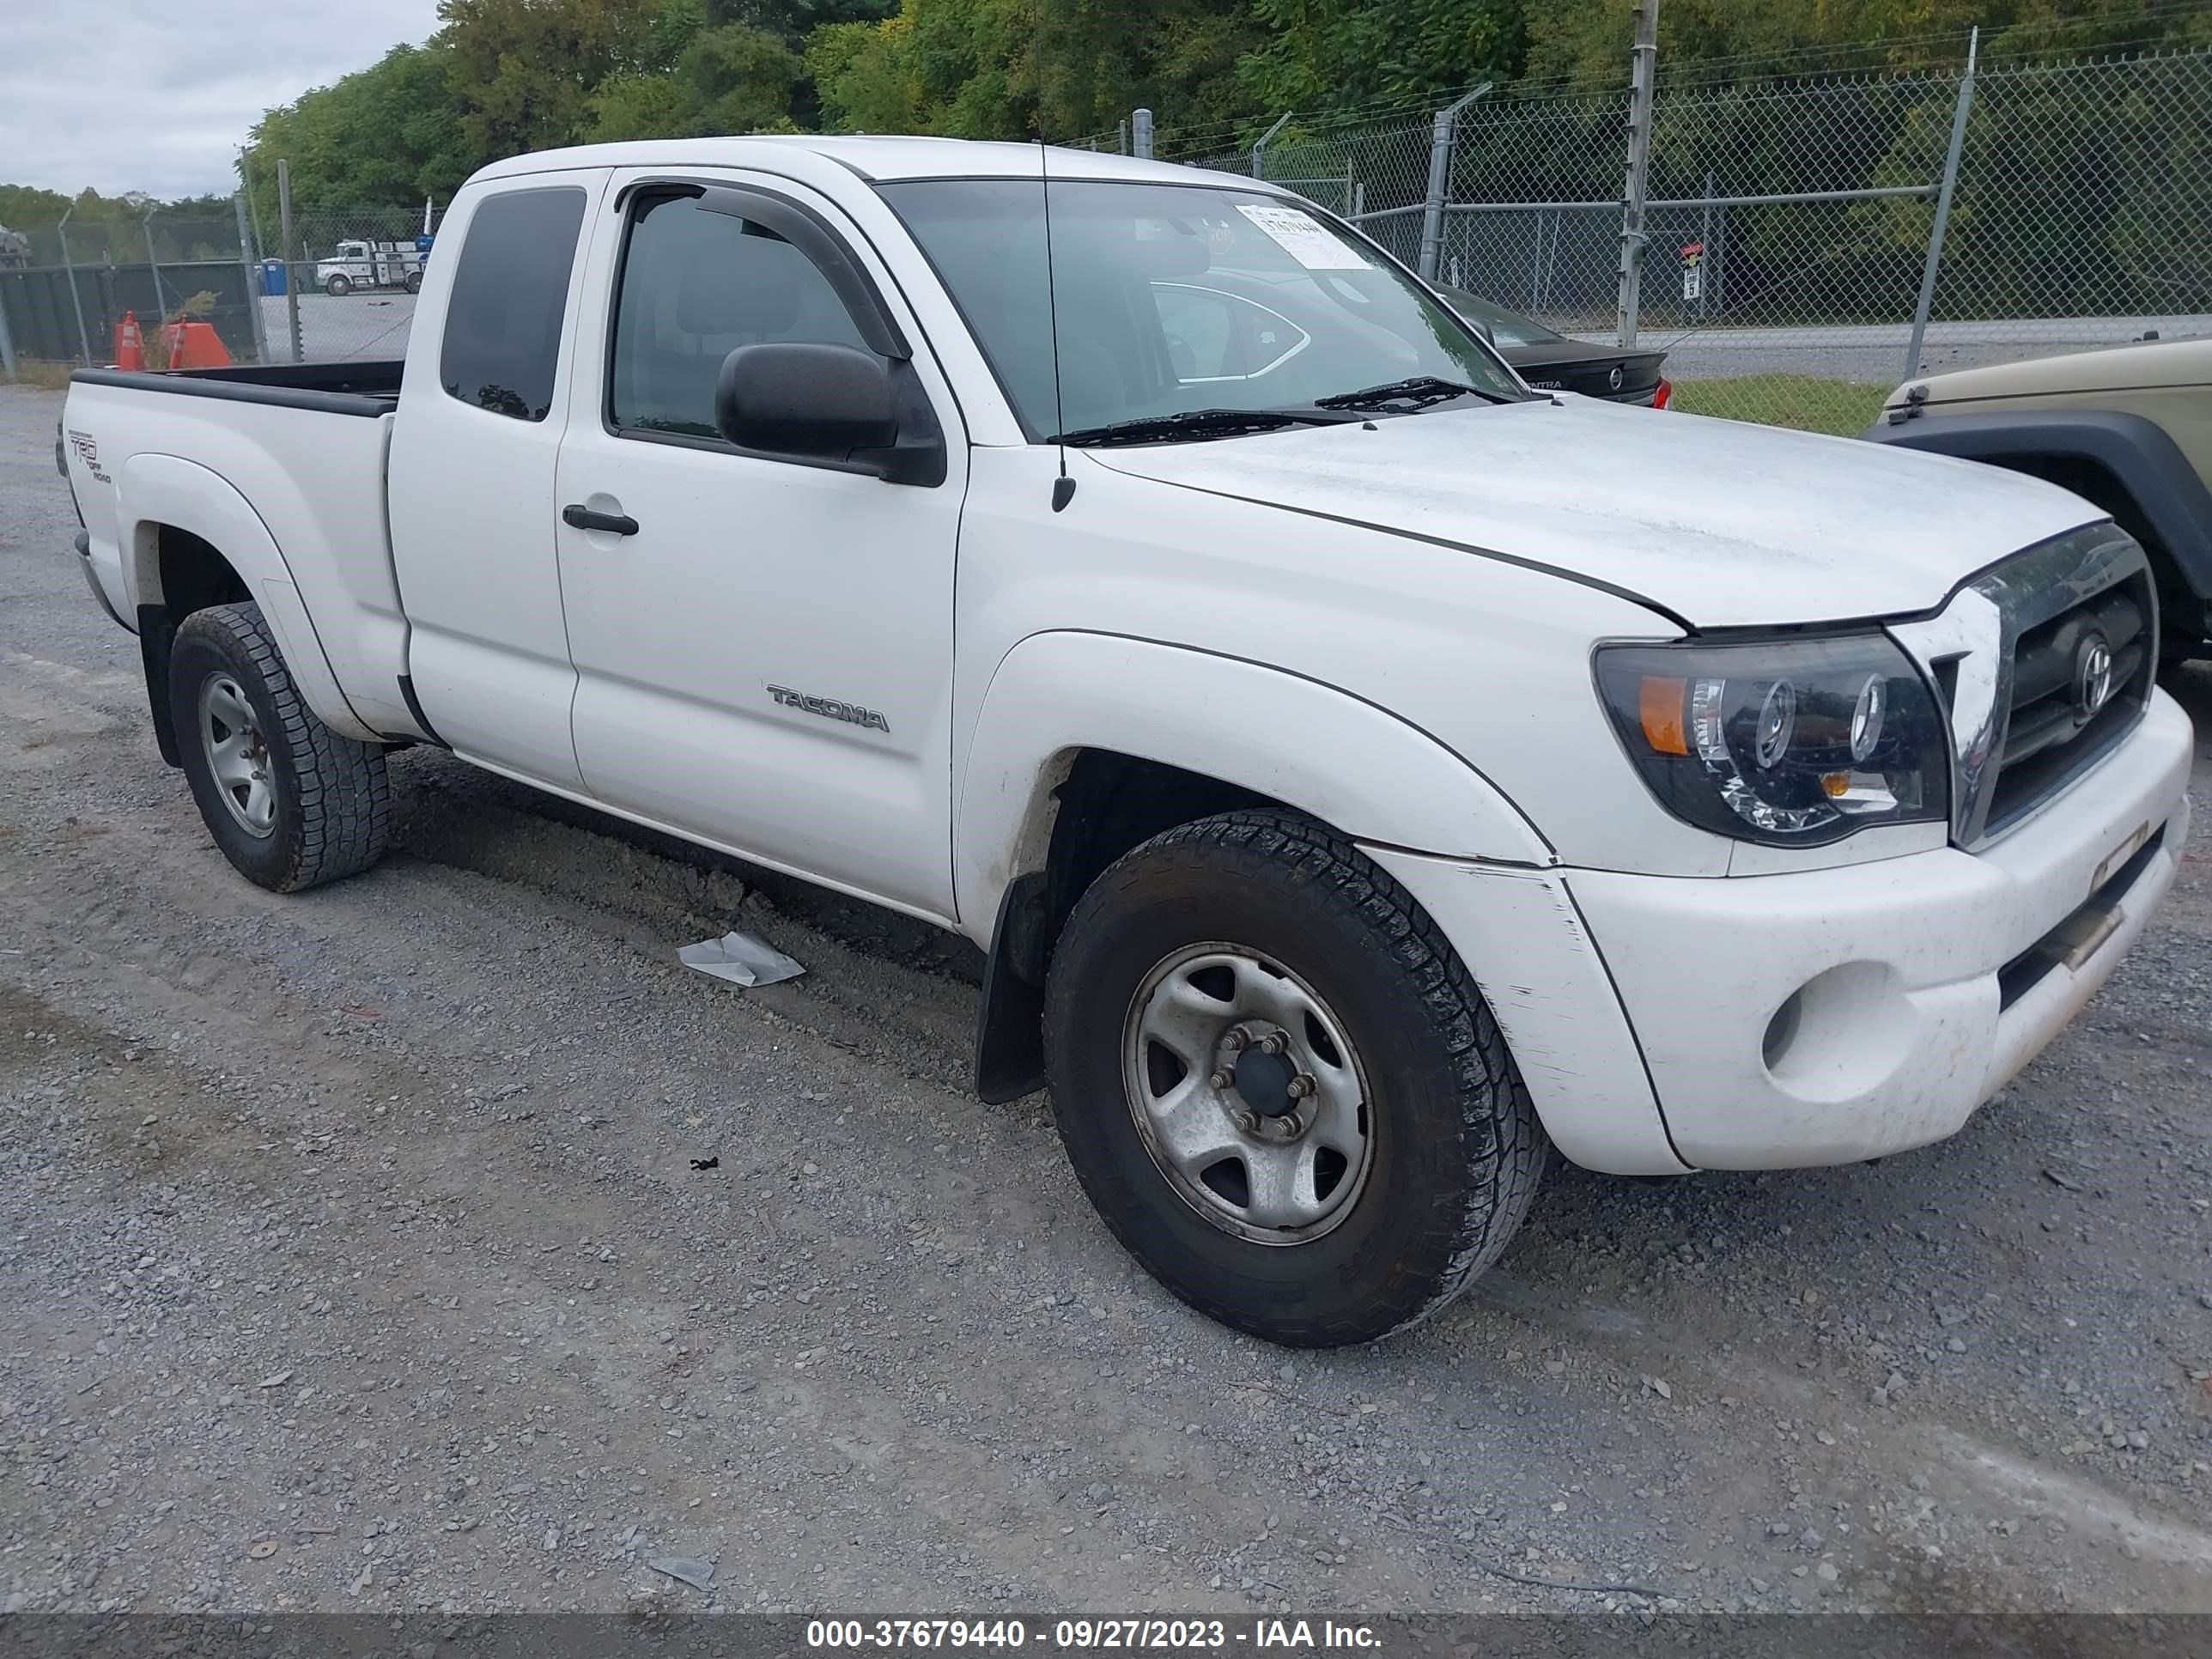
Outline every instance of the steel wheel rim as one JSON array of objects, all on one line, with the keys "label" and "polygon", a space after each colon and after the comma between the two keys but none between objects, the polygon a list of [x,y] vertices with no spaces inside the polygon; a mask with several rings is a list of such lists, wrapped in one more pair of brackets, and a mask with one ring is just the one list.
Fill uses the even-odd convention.
[{"label": "steel wheel rim", "polygon": [[264,840],[274,833],[276,801],[272,765],[267,744],[249,699],[234,678],[218,672],[204,680],[198,701],[198,726],[204,751],[218,793],[236,824],[249,835]]},{"label": "steel wheel rim", "polygon": [[[1142,980],[1125,1016],[1122,1042],[1125,1095],[1140,1139],[1162,1176],[1186,1204],[1216,1229],[1243,1240],[1279,1248],[1311,1243],[1341,1224],[1356,1208],[1372,1169],[1375,1126],[1364,1070],[1342,1023],[1307,982],[1279,963],[1242,945],[1216,940],[1182,947],[1164,957]],[[1237,1068],[1248,1048],[1266,1053],[1269,1038],[1280,1039],[1279,1057],[1310,1090],[1279,1115],[1265,1115],[1244,1093]],[[1265,1095],[1270,1110],[1281,1100]]]}]

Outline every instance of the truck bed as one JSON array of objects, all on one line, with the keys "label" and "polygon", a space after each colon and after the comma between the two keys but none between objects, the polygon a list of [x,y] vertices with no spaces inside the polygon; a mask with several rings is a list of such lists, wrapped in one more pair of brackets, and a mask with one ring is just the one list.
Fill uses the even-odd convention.
[{"label": "truck bed", "polygon": [[374,417],[395,408],[400,390],[403,359],[249,366],[157,372],[101,368],[80,369],[71,378],[78,382]]},{"label": "truck bed", "polygon": [[333,728],[355,738],[414,731],[398,679],[406,672],[404,626],[386,530],[386,465],[402,371],[398,360],[158,372],[87,369],[74,374],[64,416],[64,456],[85,523],[87,568],[119,619],[135,625],[140,606],[161,602],[161,551],[172,531],[186,532],[219,551],[261,605],[311,706]]}]

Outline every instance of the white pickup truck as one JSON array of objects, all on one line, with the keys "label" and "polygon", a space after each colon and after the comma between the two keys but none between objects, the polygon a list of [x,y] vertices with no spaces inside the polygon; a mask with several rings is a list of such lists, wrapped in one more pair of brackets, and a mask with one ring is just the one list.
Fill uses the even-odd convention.
[{"label": "white pickup truck", "polygon": [[990,1100],[1049,1085],[1081,1183],[1127,1249],[1194,1307],[1285,1344],[1370,1340],[1429,1316],[1500,1253],[1553,1148],[1592,1170],[1648,1176],[1858,1161],[1948,1136],[2060,1029],[2110,973],[2172,880],[2186,830],[2190,725],[2154,682],[2156,607],[2141,549],[2092,506],[2048,483],[1944,458],[1532,392],[1419,280],[1348,226],[1264,183],[1106,155],[933,140],[785,137],[635,143],[527,155],[484,169],[454,199],[402,363],[75,376],[61,434],[93,592],[141,641],[155,732],[221,848],[249,878],[288,891],[365,870],[386,844],[388,750],[430,743],[507,777],[955,929],[986,948],[977,1083]]}]

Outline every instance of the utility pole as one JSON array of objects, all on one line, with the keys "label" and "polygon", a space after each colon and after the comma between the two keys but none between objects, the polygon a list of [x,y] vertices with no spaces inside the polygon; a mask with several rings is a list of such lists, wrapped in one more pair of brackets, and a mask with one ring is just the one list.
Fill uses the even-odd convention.
[{"label": "utility pole", "polygon": [[1640,281],[1645,240],[1645,210],[1653,117],[1659,0],[1638,0],[1632,59],[1632,99],[1620,246],[1617,320],[1619,343],[1624,349],[1636,345],[1640,304]]},{"label": "utility pole", "polygon": [[281,158],[277,163],[280,222],[286,278],[285,287],[292,362],[302,362],[303,355],[299,309],[298,274],[294,268],[295,247],[288,161]]}]

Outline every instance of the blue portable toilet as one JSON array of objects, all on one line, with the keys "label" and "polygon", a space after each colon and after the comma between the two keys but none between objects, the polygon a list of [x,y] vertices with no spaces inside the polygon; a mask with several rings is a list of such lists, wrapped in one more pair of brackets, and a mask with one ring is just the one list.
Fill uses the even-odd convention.
[{"label": "blue portable toilet", "polygon": [[261,294],[269,296],[282,296],[287,293],[288,276],[284,262],[279,258],[269,258],[262,261],[259,267]]}]

